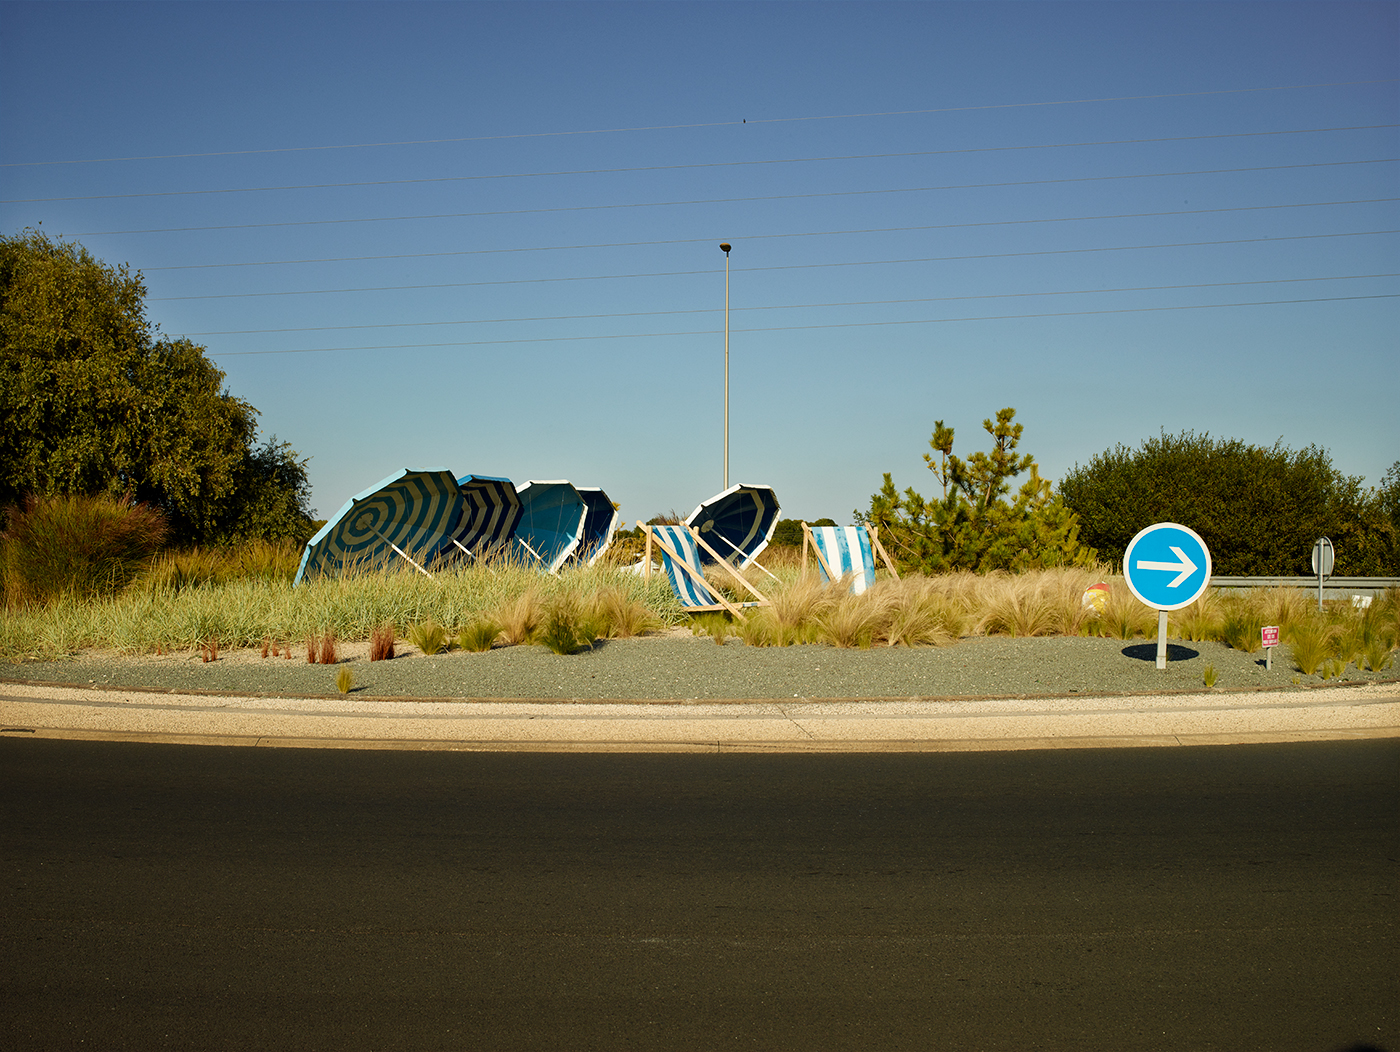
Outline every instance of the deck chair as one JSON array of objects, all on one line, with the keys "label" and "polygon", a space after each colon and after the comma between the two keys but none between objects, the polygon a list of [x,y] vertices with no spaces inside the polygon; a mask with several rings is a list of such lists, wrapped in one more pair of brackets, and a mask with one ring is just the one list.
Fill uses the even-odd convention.
[{"label": "deck chair", "polygon": [[[692,613],[727,611],[740,620],[745,620],[742,609],[770,605],[768,600],[722,558],[690,527],[683,525],[650,525],[638,521],[637,526],[645,531],[646,547],[643,563],[645,576],[649,581],[653,544],[660,549],[664,571],[668,576],[685,611]],[[755,600],[736,603],[730,602],[706,581],[699,554],[701,548],[709,552],[726,571],[745,589],[754,596]]]},{"label": "deck chair", "polygon": [[898,573],[888,555],[880,544],[874,526],[809,526],[804,520],[803,525],[803,549],[802,564],[805,572],[808,546],[813,550],[822,578],[828,581],[835,581],[848,576],[853,578],[851,592],[858,595],[874,584],[876,567],[875,552],[879,553],[893,577],[898,579]]}]

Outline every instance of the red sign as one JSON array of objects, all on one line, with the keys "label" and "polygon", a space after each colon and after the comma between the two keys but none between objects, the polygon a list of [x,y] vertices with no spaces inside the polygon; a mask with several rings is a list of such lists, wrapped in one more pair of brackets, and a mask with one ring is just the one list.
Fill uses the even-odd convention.
[{"label": "red sign", "polygon": [[1276,647],[1279,642],[1279,626],[1264,626],[1261,630],[1262,645],[1266,648]]}]

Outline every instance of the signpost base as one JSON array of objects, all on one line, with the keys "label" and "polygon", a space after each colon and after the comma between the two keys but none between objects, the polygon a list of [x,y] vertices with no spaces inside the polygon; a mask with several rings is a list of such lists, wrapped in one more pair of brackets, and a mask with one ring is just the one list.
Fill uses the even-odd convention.
[{"label": "signpost base", "polygon": [[1168,615],[1166,610],[1158,610],[1158,626],[1156,660],[1156,668],[1160,670],[1165,669],[1167,665],[1167,629]]}]

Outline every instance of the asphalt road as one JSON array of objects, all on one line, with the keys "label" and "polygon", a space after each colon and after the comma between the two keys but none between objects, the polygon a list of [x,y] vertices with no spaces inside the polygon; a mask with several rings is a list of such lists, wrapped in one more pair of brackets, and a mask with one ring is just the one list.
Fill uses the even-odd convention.
[{"label": "asphalt road", "polygon": [[838,755],[560,754],[274,750],[0,738],[0,1048],[597,1049],[1340,1049],[1363,1045],[1400,1050],[1400,740],[1162,749]]}]

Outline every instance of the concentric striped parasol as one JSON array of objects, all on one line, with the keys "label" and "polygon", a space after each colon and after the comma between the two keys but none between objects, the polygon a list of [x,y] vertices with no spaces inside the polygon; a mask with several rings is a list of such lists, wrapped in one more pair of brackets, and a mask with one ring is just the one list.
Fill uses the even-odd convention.
[{"label": "concentric striped parasol", "polygon": [[453,551],[472,558],[486,558],[509,542],[515,533],[523,511],[521,501],[512,482],[507,478],[468,475],[458,478],[457,484],[463,499],[463,513],[450,539]]},{"label": "concentric striped parasol", "polygon": [[294,584],[319,575],[338,575],[347,571],[383,568],[401,559],[427,574],[426,565],[441,553],[462,517],[464,503],[454,475],[444,467],[418,470],[404,469],[351,498],[307,544]]}]

